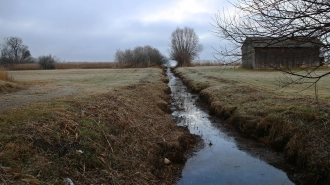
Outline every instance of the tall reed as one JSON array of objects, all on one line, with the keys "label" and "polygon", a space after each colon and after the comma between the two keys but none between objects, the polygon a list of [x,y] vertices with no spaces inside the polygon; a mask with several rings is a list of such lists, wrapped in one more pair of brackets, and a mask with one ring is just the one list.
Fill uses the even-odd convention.
[{"label": "tall reed", "polygon": [[0,66],[0,80],[7,81],[11,81],[11,78],[8,74],[8,73],[5,68]]},{"label": "tall reed", "polygon": [[[136,66],[124,64],[116,62],[57,62],[59,63],[55,63],[55,69],[105,69],[122,68],[126,68],[139,67],[141,66]],[[8,70],[42,70],[42,69],[38,63],[28,63],[30,64],[26,64],[12,65],[7,67]],[[147,66],[149,67],[153,67],[152,64],[151,66]]]}]

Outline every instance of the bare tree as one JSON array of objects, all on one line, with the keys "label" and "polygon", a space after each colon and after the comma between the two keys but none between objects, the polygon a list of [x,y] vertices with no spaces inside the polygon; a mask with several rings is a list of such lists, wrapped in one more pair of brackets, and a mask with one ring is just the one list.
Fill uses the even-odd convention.
[{"label": "bare tree", "polygon": [[28,46],[24,45],[22,39],[18,37],[7,37],[9,38],[4,38],[4,42],[1,47],[1,56],[2,60],[8,61],[10,63],[19,64],[24,61],[29,59],[31,56],[29,49],[28,51]]},{"label": "bare tree", "polygon": [[172,33],[170,39],[171,39],[170,50],[169,49],[170,57],[171,59],[177,61],[179,67],[180,66],[189,66],[193,60],[197,58],[199,53],[200,52],[201,52],[203,48],[201,44],[199,44],[199,38],[193,29],[188,27],[186,27],[182,29],[178,28],[173,32]]},{"label": "bare tree", "polygon": [[[314,38],[318,38],[323,44],[321,51],[325,61],[319,63],[319,65],[313,68],[306,68],[299,70],[293,70],[289,68],[283,69],[279,69],[287,74],[295,76],[297,78],[288,78],[292,80],[285,80],[287,84],[299,82],[306,80],[312,81],[311,85],[315,85],[321,78],[330,74],[330,72],[325,72],[321,73],[316,71],[320,66],[329,64],[330,54],[330,1],[322,0],[239,0],[233,5],[236,9],[235,14],[230,15],[230,13],[216,14],[213,23],[215,35],[221,39],[229,41],[231,44],[229,48],[223,47],[216,51],[217,58],[224,57],[231,57],[235,61],[239,61],[242,56],[240,49],[247,37],[256,37],[271,38],[273,41],[275,37],[278,42],[285,42],[286,39],[290,39],[294,37],[299,37],[301,42],[315,40]],[[276,41],[272,43],[277,44]]]}]

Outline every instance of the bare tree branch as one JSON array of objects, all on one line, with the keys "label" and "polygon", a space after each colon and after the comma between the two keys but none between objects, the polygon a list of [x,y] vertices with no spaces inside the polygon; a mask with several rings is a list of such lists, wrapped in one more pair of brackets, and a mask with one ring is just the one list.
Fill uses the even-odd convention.
[{"label": "bare tree branch", "polygon": [[9,38],[4,38],[4,42],[1,47],[1,61],[8,61],[11,63],[19,64],[19,63],[23,62],[31,57],[30,51],[28,50],[28,46],[24,45],[22,39],[18,37],[7,37]]},{"label": "bare tree branch", "polygon": [[[230,49],[223,47],[216,51],[216,56],[230,57],[234,61],[240,61],[243,57],[240,49],[246,39],[250,37],[271,38],[273,43],[268,42],[268,46],[275,45],[279,43],[285,43],[285,40],[291,40],[298,37],[300,41],[296,41],[298,45],[307,42],[312,42],[315,40],[314,44],[318,44],[315,38],[323,43],[320,53],[324,58],[324,62],[320,62],[315,68],[305,68],[302,70],[294,70],[288,67],[271,66],[274,68],[283,72],[289,76],[294,76],[298,78],[294,80],[287,79],[287,84],[299,82],[307,83],[302,79],[308,79],[314,86],[322,78],[330,74],[328,71],[315,73],[322,65],[329,64],[330,58],[330,1],[326,0],[238,0],[233,6],[237,9],[235,14],[217,12],[213,20],[214,34],[222,40],[230,41],[231,45]],[[288,56],[288,53],[282,53],[282,58],[285,58],[284,54]],[[302,53],[302,56],[307,57],[308,53]]]}]

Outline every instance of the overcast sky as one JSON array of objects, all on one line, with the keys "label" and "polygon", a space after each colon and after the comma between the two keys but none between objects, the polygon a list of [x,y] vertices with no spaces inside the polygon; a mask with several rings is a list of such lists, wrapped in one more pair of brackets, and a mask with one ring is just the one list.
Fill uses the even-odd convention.
[{"label": "overcast sky", "polygon": [[3,43],[3,38],[12,36],[16,36],[22,38],[24,44],[28,46],[33,57],[51,54],[66,62],[75,61],[113,61],[115,53],[117,49],[132,49],[137,46],[142,46],[149,45],[157,49],[166,56],[168,56],[169,42],[169,38],[172,32],[178,27],[182,28],[186,26],[194,29],[199,38],[204,49],[200,55],[200,60],[213,60],[212,52],[214,53],[213,47],[218,47],[220,43],[218,39],[213,35],[211,23],[217,11],[229,6],[226,0],[0,0],[0,43]]}]

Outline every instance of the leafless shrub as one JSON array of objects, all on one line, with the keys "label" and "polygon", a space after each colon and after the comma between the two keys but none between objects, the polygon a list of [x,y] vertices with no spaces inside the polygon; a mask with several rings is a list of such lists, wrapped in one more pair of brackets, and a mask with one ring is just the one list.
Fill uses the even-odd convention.
[{"label": "leafless shrub", "polygon": [[128,49],[124,50],[126,51],[120,51],[122,50],[118,49],[115,55],[115,61],[119,63],[120,65],[128,67],[148,67],[153,65],[157,65],[159,66],[164,64],[168,62],[167,58],[160,53],[158,49],[152,47],[147,45],[148,46],[141,47],[143,46],[138,46],[133,49],[134,50]]}]

